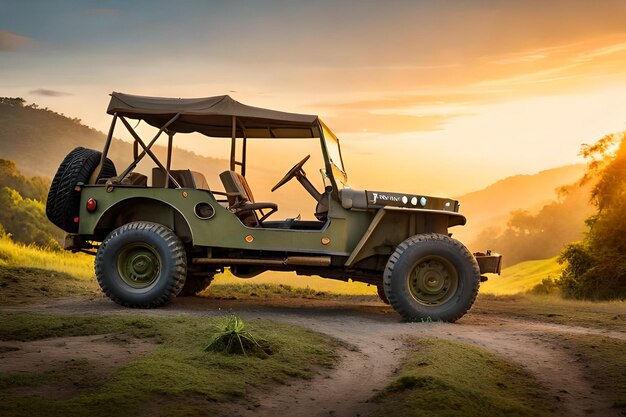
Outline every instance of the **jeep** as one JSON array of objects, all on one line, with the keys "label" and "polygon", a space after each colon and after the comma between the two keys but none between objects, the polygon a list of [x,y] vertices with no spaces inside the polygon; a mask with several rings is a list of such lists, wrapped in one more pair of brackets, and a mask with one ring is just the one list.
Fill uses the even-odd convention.
[{"label": "jeep", "polygon": [[[193,99],[145,97],[113,92],[107,112],[113,118],[102,152],[80,147],[71,151],[62,162],[51,184],[46,210],[48,218],[67,233],[65,249],[95,254],[95,273],[102,291],[113,301],[126,307],[149,308],[164,305],[178,295],[195,294],[205,289],[216,274],[228,268],[236,277],[249,278],[266,271],[293,271],[297,274],[363,282],[377,287],[380,298],[407,320],[437,320],[454,322],[471,308],[486,273],[500,273],[502,256],[490,252],[473,254],[449,233],[449,229],[467,223],[456,200],[422,195],[350,188],[338,138],[318,116],[283,112],[243,105],[227,95]],[[277,203],[256,201],[246,178],[247,140],[318,140],[323,161],[323,189],[317,189],[307,177],[303,168],[310,156],[303,157],[272,187],[273,192],[294,178],[316,202],[315,220],[292,218],[276,220]],[[211,189],[202,173],[170,168],[174,136],[196,132],[209,137],[230,139],[229,169],[219,175],[223,190]],[[122,124],[133,138],[133,162],[120,173],[107,156],[117,122]],[[130,119],[143,122],[158,130],[150,142],[142,139],[131,124]],[[167,159],[163,164],[151,148],[164,133],[168,138]],[[134,170],[143,158],[150,158],[154,164],[150,177]]]}]

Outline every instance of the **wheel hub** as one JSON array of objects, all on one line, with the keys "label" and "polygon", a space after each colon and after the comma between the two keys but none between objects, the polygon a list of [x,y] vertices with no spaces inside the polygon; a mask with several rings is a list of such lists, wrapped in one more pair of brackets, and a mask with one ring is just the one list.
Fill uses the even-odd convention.
[{"label": "wheel hub", "polygon": [[135,244],[124,249],[120,254],[118,261],[118,267],[121,278],[127,284],[136,288],[142,288],[150,285],[156,281],[160,273],[160,260],[157,254],[153,248],[144,244]]},{"label": "wheel hub", "polygon": [[409,289],[413,298],[421,304],[434,305],[438,305],[443,303],[451,297],[456,289],[458,278],[455,267],[447,260],[437,257],[428,257],[419,261],[408,276]]}]

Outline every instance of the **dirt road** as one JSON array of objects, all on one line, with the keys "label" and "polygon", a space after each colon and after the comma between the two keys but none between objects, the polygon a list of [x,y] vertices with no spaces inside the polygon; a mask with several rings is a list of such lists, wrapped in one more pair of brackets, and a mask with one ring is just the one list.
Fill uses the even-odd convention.
[{"label": "dirt road", "polygon": [[[311,380],[280,387],[270,395],[260,392],[254,394],[257,404],[250,409],[233,409],[233,415],[252,416],[296,415],[301,416],[364,416],[375,409],[375,405],[366,401],[393,379],[394,371],[401,362],[410,336],[435,337],[478,345],[509,361],[520,365],[537,378],[560,404],[568,416],[606,416],[619,415],[619,410],[611,407],[611,402],[584,377],[584,366],[572,353],[559,348],[553,339],[555,335],[570,334],[587,334],[600,335],[626,341],[626,332],[602,330],[513,319],[504,314],[469,314],[455,324],[433,323],[404,323],[387,307],[379,303],[289,299],[263,300],[215,300],[199,298],[180,298],[166,307],[154,310],[132,310],[133,314],[160,316],[179,315],[215,316],[233,312],[245,318],[262,318],[299,325],[338,338],[353,347],[342,352],[343,359],[338,367],[328,374],[319,376]],[[90,300],[65,300],[35,307],[21,308],[30,311],[79,314],[129,314],[130,310],[122,308],[105,299]]]}]

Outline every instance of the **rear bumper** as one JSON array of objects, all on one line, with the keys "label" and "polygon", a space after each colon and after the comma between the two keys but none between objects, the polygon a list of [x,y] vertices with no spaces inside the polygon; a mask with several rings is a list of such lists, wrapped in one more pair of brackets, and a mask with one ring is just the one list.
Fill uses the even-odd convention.
[{"label": "rear bumper", "polygon": [[74,252],[81,251],[94,248],[95,246],[86,240],[86,236],[72,233],[68,233],[65,237],[63,248],[66,250]]},{"label": "rear bumper", "polygon": [[490,254],[478,253],[474,254],[479,266],[481,274],[490,273],[494,273],[499,275],[501,272],[502,259],[502,255],[496,254],[492,254],[488,252]]}]

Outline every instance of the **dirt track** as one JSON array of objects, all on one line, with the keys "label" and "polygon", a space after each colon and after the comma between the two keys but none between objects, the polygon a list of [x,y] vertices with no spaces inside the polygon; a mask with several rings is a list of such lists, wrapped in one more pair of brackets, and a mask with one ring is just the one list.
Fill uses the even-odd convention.
[{"label": "dirt track", "polygon": [[[363,416],[375,409],[375,405],[366,401],[378,390],[384,387],[393,377],[393,372],[402,360],[407,336],[427,336],[459,341],[480,346],[512,362],[522,366],[542,383],[569,416],[611,416],[619,413],[603,395],[583,378],[584,366],[569,352],[559,349],[551,338],[558,334],[588,334],[601,335],[626,341],[626,332],[610,331],[518,320],[502,315],[469,314],[455,324],[431,323],[404,323],[388,308],[379,303],[352,303],[316,300],[283,299],[266,301],[246,300],[225,301],[196,298],[179,298],[168,307],[155,310],[133,310],[133,314],[161,316],[166,315],[222,315],[232,311],[245,318],[262,318],[294,324],[334,336],[355,348],[343,350],[341,364],[328,375],[320,375],[312,380],[281,387],[270,395],[260,392],[255,394],[258,406],[251,409],[233,409],[233,415],[252,416],[266,416],[285,415],[312,416]],[[30,311],[65,313],[87,313],[128,314],[129,310],[120,307],[105,299],[90,300],[66,300],[47,305],[26,308]]]}]

